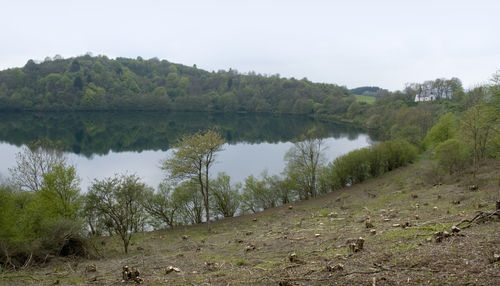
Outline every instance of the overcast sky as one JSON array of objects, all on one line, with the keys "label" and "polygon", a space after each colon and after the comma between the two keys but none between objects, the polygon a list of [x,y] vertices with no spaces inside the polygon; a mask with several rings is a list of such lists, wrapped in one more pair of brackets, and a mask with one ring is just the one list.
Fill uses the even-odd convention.
[{"label": "overcast sky", "polygon": [[407,82],[419,82],[440,77],[459,77],[466,87],[487,81],[496,70],[500,69],[500,0],[404,1],[400,0],[300,1],[236,1],[206,1],[102,0],[74,0],[54,1],[0,0],[0,69],[23,66],[29,59],[42,60],[47,56],[61,55],[66,58],[91,52],[95,55],[103,54],[109,57],[156,57],[173,62],[196,66],[210,71],[233,68],[241,72],[253,71],[264,74],[279,74],[286,77],[307,78],[316,82],[336,83],[350,88],[367,85],[375,85],[393,90],[402,89]]}]

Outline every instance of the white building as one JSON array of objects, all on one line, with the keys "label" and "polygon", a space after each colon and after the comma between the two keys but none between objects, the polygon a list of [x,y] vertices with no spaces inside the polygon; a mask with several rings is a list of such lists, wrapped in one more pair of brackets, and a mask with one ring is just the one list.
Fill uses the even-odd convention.
[{"label": "white building", "polygon": [[437,99],[438,98],[443,98],[441,99],[447,98],[451,98],[453,92],[451,88],[446,89],[448,90],[443,90],[441,91],[436,88],[433,88],[429,89],[425,89],[421,90],[421,92],[416,94],[415,98],[415,102],[420,102],[433,101]]}]

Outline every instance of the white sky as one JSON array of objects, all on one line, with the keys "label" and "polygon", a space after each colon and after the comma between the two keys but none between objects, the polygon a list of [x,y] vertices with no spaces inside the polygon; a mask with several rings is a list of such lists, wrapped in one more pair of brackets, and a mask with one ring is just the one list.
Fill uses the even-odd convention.
[{"label": "white sky", "polygon": [[261,0],[246,1],[230,0],[199,1],[121,0],[43,0],[0,0],[0,69],[23,66],[29,59],[43,60],[47,56],[61,55],[66,58],[91,52],[95,55],[102,54],[111,57],[156,57],[173,62],[196,66],[210,71],[233,68],[241,72],[253,71],[265,74],[279,74],[286,77],[307,78],[313,81],[341,84],[350,88],[367,85],[375,85],[394,90],[403,88],[406,82],[418,82],[439,77],[459,77],[466,87],[487,81],[496,70],[500,69],[500,0],[433,0],[376,0],[325,1]]}]

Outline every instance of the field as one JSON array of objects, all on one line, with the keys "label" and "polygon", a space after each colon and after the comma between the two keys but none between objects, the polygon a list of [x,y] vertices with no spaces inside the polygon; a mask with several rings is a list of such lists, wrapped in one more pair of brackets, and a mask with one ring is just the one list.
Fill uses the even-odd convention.
[{"label": "field", "polygon": [[365,102],[369,104],[371,104],[375,102],[376,98],[371,96],[359,95],[354,95],[356,98],[358,102]]},{"label": "field", "polygon": [[[138,268],[144,285],[500,285],[500,261],[494,256],[500,254],[500,221],[497,216],[479,223],[460,222],[474,217],[479,211],[494,213],[496,201],[500,199],[500,165],[498,161],[488,161],[480,170],[476,180],[477,190],[471,187],[471,174],[438,177],[427,159],[423,159],[416,164],[390,172],[383,176],[312,200],[304,201],[254,214],[212,222],[209,230],[206,224],[182,227],[172,230],[135,234],[129,255],[122,254],[120,241],[112,237],[98,238],[93,241],[97,257],[93,258],[53,258],[44,264],[15,272],[0,272],[0,285],[23,285],[27,284],[46,285],[123,285],[121,272],[123,266]],[[346,241],[360,237],[364,238],[364,245],[359,251],[351,252]],[[452,233],[451,227],[458,224],[461,229],[458,233]],[[169,273],[165,273],[168,266],[177,268]],[[367,217],[372,225],[367,227]],[[451,232],[437,235],[441,231]]]}]

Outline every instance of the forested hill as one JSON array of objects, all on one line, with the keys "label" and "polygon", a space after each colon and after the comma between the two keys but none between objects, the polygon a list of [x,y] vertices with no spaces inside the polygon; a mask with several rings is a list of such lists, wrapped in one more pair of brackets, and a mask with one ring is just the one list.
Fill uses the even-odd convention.
[{"label": "forested hill", "polygon": [[241,74],[234,70],[213,72],[153,58],[148,60],[123,58],[111,59],[105,56],[86,56],[64,59],[58,57],[39,63],[29,60],[24,67],[0,71],[0,110],[169,110],[225,112],[261,112],[332,115],[345,113],[355,100],[348,89],[337,85],[313,83],[306,79],[282,78],[277,75],[267,76],[254,73]]}]

